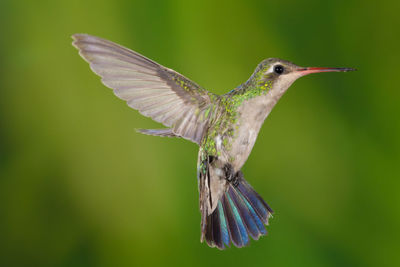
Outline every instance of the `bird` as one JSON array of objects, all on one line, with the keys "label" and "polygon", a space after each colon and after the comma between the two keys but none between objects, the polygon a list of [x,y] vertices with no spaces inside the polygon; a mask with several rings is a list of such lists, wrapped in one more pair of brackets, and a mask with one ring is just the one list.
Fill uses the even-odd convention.
[{"label": "bird", "polygon": [[344,72],[356,70],[351,68],[300,67],[288,61],[277,58],[268,58],[259,63],[247,81],[225,94],[221,95],[214,94],[177,72],[161,65],[132,50],[107,40],[86,34],[73,34],[73,44],[79,51],[80,56],[89,63],[93,72],[100,76],[103,84],[112,89],[116,96],[127,102],[128,106],[168,128],[158,129],[138,129],[140,133],[153,136],[182,138],[193,142],[199,146],[197,165],[197,178],[199,194],[199,205],[201,216],[201,241],[221,250],[231,246],[242,247],[249,245],[251,238],[257,240],[268,233],[266,228],[273,213],[272,209],[244,178],[241,169],[252,150],[261,127],[275,105],[296,79],[312,73],[327,72]]}]

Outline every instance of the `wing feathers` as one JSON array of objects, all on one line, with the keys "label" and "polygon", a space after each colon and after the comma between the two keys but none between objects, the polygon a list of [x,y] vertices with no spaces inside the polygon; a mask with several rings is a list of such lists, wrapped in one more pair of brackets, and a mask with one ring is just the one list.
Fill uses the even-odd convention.
[{"label": "wing feathers", "polygon": [[96,37],[84,34],[75,34],[73,45],[78,48],[81,56],[89,63],[92,70],[97,74],[102,77],[102,82],[108,87],[113,89],[116,96],[126,101],[130,107],[137,109],[140,113],[166,125],[172,129],[173,133],[195,142],[199,143],[204,131],[206,123],[202,112],[211,105],[210,93],[180,74],[170,69],[166,68],[151,60],[131,50],[106,40]]},{"label": "wing feathers", "polygon": [[138,129],[137,131],[143,134],[156,136],[167,137],[181,137],[174,134],[171,129],[167,128],[168,129]]}]

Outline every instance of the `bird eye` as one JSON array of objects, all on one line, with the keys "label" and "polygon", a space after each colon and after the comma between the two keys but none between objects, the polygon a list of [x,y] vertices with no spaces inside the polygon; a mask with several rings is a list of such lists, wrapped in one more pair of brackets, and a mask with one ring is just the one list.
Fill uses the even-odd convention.
[{"label": "bird eye", "polygon": [[274,72],[278,74],[282,74],[284,71],[284,67],[281,65],[276,65],[274,68]]}]

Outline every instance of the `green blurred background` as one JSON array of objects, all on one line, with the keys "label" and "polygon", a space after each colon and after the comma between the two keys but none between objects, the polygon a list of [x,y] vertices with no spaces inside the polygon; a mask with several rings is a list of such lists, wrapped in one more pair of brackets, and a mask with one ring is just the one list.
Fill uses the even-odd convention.
[{"label": "green blurred background", "polygon": [[[400,266],[400,156],[399,53],[399,1],[226,1],[103,1],[18,1],[0,0],[0,266],[326,266]],[[219,251],[200,243],[200,221],[196,175],[197,146],[185,140],[150,137],[135,133],[134,128],[161,127],[132,110],[101,83],[71,45],[71,33],[90,33],[127,46],[164,65],[174,69],[214,92],[222,94],[244,82],[263,58],[280,57],[304,66],[355,67],[359,72],[311,75],[296,82],[280,102],[266,121],[244,170],[245,176],[276,212],[269,228],[269,235],[245,248]]]}]

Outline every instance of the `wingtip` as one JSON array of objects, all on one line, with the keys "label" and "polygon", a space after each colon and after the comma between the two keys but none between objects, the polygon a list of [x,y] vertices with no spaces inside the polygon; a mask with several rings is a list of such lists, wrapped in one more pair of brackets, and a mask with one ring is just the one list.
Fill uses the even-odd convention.
[{"label": "wingtip", "polygon": [[82,36],[86,34],[78,33],[74,33],[76,34],[72,34],[71,37],[73,41],[72,40],[72,45],[79,50],[80,49],[77,43],[79,42],[79,38],[80,40]]},{"label": "wingtip", "polygon": [[74,40],[76,40],[80,38],[80,37],[87,36],[91,36],[91,35],[84,33],[75,33],[71,35],[71,38]]},{"label": "wingtip", "polygon": [[76,34],[72,34],[71,37],[73,41],[72,40],[72,45],[77,48],[79,49],[78,43],[81,41],[84,41],[86,38],[86,40],[90,38],[95,38],[97,37],[84,33],[74,33]]},{"label": "wingtip", "polygon": [[74,33],[76,34],[72,34],[71,37],[73,41],[74,42],[78,40],[79,38],[79,36],[83,35],[80,33]]}]

